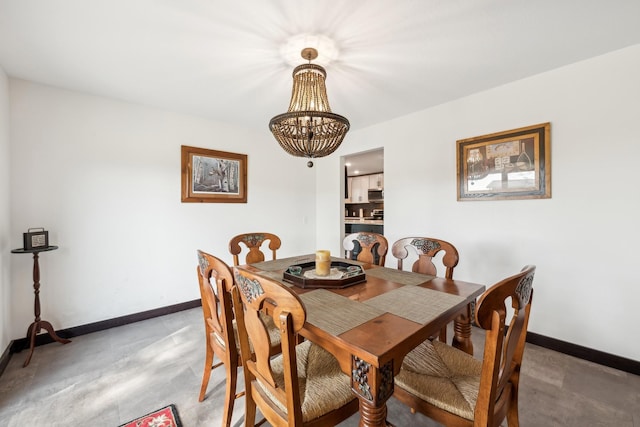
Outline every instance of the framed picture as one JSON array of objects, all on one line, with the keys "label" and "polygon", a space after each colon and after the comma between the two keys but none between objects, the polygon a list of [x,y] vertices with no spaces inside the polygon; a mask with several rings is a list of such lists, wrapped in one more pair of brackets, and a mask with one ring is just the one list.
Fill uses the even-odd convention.
[{"label": "framed picture", "polygon": [[457,201],[476,200],[537,199],[551,197],[550,123],[541,124],[457,141]]},{"label": "framed picture", "polygon": [[247,155],[186,146],[181,146],[182,194],[182,202],[236,203],[247,203]]}]

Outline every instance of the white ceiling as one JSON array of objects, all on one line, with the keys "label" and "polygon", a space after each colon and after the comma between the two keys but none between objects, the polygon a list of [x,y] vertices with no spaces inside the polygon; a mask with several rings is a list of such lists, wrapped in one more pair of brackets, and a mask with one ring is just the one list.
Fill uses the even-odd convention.
[{"label": "white ceiling", "polygon": [[334,42],[339,54],[334,61],[326,65],[328,94],[333,112],[346,116],[355,130],[607,52],[640,43],[640,0],[291,0],[0,0],[0,64],[9,76],[60,87],[201,116],[268,131],[269,118],[287,110],[291,88],[291,67],[279,52],[291,37],[305,33],[326,36]]},{"label": "white ceiling", "polygon": [[346,156],[345,159],[346,175],[349,176],[363,175],[384,172],[384,149],[378,149],[369,151],[358,153]]}]

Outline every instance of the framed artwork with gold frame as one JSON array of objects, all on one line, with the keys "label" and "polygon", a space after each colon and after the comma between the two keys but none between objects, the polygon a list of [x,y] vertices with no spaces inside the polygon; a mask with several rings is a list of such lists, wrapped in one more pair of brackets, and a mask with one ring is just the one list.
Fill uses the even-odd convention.
[{"label": "framed artwork with gold frame", "polygon": [[550,122],[471,138],[457,140],[457,201],[478,200],[537,199],[551,198]]},{"label": "framed artwork with gold frame", "polygon": [[247,203],[247,155],[187,146],[181,146],[182,196],[181,202],[219,203]]}]

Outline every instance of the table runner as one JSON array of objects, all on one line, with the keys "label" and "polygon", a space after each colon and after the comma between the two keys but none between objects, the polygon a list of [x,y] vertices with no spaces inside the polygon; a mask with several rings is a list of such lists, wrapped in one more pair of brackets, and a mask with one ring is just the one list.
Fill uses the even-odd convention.
[{"label": "table runner", "polygon": [[420,287],[414,286],[404,286],[370,299],[363,302],[363,304],[382,310],[418,323],[425,324],[453,306],[465,300],[463,297]]},{"label": "table runner", "polygon": [[293,284],[285,281],[283,279],[283,273],[278,270],[279,271],[261,271],[257,274],[264,276],[276,281],[284,286],[289,287],[293,286]]},{"label": "table runner", "polygon": [[352,300],[324,289],[318,289],[313,291],[300,295],[301,300],[303,301],[307,310],[307,322],[316,326],[336,336],[341,334],[374,318],[384,314],[385,310],[378,309]]},{"label": "table runner", "polygon": [[432,280],[435,276],[416,273],[394,269],[388,268],[372,268],[365,271],[366,276],[372,276],[383,279],[406,285],[417,285]]}]

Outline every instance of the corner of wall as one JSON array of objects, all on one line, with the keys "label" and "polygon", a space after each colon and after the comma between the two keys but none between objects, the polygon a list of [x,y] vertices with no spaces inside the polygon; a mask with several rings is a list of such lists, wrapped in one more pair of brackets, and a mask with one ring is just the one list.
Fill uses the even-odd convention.
[{"label": "corner of wall", "polygon": [[10,124],[9,99],[9,77],[0,65],[0,349],[6,348],[9,344],[10,294],[10,250],[9,246],[10,220],[10,136],[9,128]]}]

